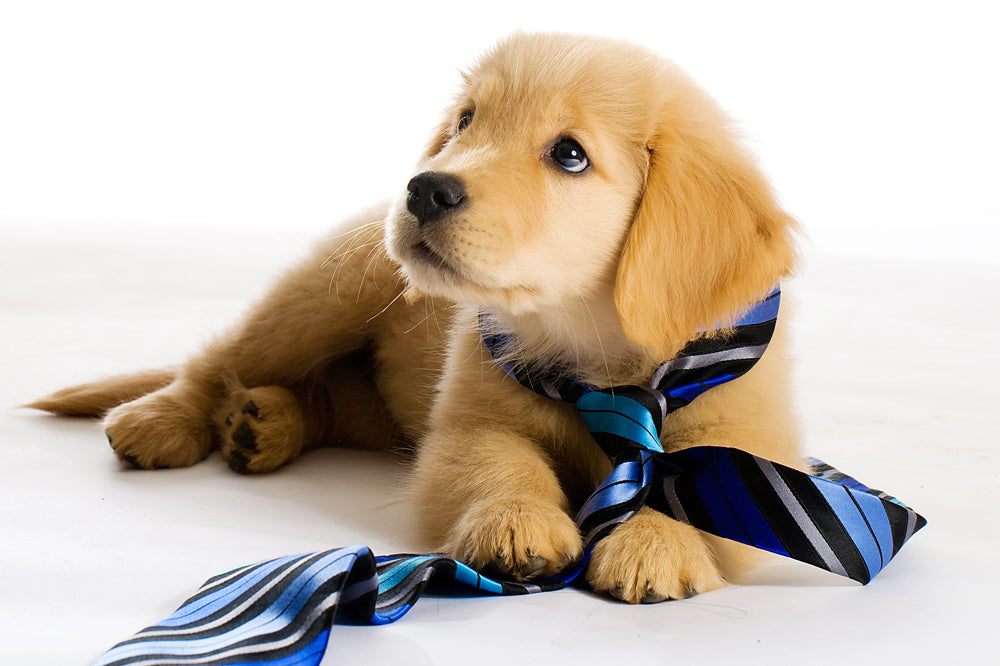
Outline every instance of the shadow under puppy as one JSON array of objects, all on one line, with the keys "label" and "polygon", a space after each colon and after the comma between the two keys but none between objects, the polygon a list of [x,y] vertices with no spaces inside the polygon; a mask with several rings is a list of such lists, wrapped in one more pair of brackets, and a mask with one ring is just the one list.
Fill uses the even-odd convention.
[{"label": "shadow under puppy", "polygon": [[[111,446],[121,459],[143,469],[194,465],[217,446],[236,472],[272,471],[311,447],[333,445],[381,448],[404,442],[416,444],[412,483],[414,509],[428,538],[460,560],[522,579],[556,572],[581,555],[581,537],[570,516],[611,468],[572,405],[536,395],[505,374],[482,344],[477,315],[486,310],[499,328],[517,337],[506,360],[534,367],[562,367],[596,387],[648,383],[655,368],[719,323],[731,322],[793,270],[795,222],[779,208],[765,179],[740,145],[715,103],[675,66],[643,49],[618,41],[557,34],[515,35],[500,43],[473,68],[418,163],[416,174],[395,202],[352,220],[349,231],[320,245],[311,257],[287,273],[238,326],[175,371],[152,371],[66,389],[30,406],[67,415],[101,415]],[[598,543],[586,574],[591,586],[631,603],[676,598],[719,588],[746,548],[708,535],[646,508]],[[701,445],[731,446],[798,468],[797,431],[790,410],[785,338],[780,322],[768,352],[750,372],[667,417],[661,440],[666,451]]]}]

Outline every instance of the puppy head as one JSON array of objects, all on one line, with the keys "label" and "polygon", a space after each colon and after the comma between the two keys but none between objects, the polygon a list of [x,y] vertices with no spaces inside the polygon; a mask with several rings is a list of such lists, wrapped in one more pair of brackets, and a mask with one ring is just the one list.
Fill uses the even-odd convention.
[{"label": "puppy head", "polygon": [[652,65],[648,56],[633,64],[618,44],[568,36],[518,35],[494,48],[464,79],[463,88],[434,136],[404,197],[398,201],[388,221],[388,248],[418,290],[466,303],[483,305],[518,314],[562,306],[592,292],[599,283],[609,281],[638,200],[645,168],[644,128],[638,128],[635,117],[648,93],[643,89]]},{"label": "puppy head", "polygon": [[731,136],[725,118],[705,95],[672,65],[645,50],[619,41],[551,34],[516,35],[496,46],[464,79],[463,88],[434,135],[404,196],[395,204],[387,223],[387,247],[417,290],[518,315],[593,305],[594,298],[614,298],[621,327],[629,339],[658,356],[670,357],[699,330],[732,318],[769,288],[791,266],[790,219],[777,208],[762,177]]}]

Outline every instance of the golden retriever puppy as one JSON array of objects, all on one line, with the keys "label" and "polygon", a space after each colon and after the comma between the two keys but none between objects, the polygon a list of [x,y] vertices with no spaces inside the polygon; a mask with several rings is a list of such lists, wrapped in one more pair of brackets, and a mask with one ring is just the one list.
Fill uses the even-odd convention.
[{"label": "golden retriever puppy", "polygon": [[[596,386],[648,383],[655,368],[719,322],[730,322],[793,270],[795,223],[777,206],[770,188],[712,100],[671,63],[626,42],[559,34],[515,35],[496,46],[471,70],[417,165],[416,174],[392,204],[357,218],[345,235],[320,245],[313,256],[286,274],[237,327],[175,371],[155,371],[67,389],[31,406],[63,414],[102,414],[110,444],[121,459],[142,469],[194,465],[217,447],[236,472],[267,472],[292,460],[309,447],[339,445],[375,448],[414,443],[413,508],[430,540],[459,559],[522,579],[558,571],[581,555],[581,538],[571,516],[611,467],[571,405],[537,395],[508,377],[483,346],[477,322],[482,310],[519,341],[512,360],[529,366],[562,366]],[[720,587],[739,549],[647,508],[623,524],[596,547],[586,576],[593,587],[631,603],[676,598]],[[662,444],[667,451],[704,444],[734,446],[788,465],[801,466],[789,397],[784,335],[780,325],[769,351],[748,374],[713,390],[666,419]]]}]

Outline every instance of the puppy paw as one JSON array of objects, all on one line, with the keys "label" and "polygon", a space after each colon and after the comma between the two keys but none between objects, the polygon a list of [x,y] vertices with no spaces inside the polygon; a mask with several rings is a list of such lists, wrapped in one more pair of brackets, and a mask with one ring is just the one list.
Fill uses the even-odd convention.
[{"label": "puppy paw", "polygon": [[111,446],[120,460],[134,467],[144,469],[173,468],[191,466],[205,458],[211,449],[211,434],[208,421],[200,404],[172,384],[165,388],[114,408],[104,417],[102,424]]},{"label": "puppy paw", "polygon": [[240,473],[259,473],[271,471],[296,458],[302,450],[304,442],[303,415],[296,399],[288,390],[275,386],[248,389],[238,388],[231,393],[225,405],[217,414],[216,423],[221,439],[221,452],[231,469]]},{"label": "puppy paw", "polygon": [[723,587],[725,583],[715,558],[704,538],[695,528],[667,517],[650,509],[643,509],[595,545],[587,572],[587,580],[594,590],[607,593],[627,603],[652,603],[670,599],[681,599]]},{"label": "puppy paw", "polygon": [[581,537],[575,524],[566,513],[557,507],[530,498],[485,502],[474,505],[462,518],[452,532],[449,549],[456,558],[480,570],[520,581],[543,575],[553,575],[580,557],[582,549]]}]

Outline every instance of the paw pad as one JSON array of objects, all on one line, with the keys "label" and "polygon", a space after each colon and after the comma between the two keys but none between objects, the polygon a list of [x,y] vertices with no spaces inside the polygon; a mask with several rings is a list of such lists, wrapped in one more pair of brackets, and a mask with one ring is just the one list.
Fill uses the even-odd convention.
[{"label": "paw pad", "polygon": [[236,443],[239,448],[253,451],[257,450],[257,440],[256,435],[250,425],[247,421],[243,421],[231,434],[232,440]]},{"label": "paw pad", "polygon": [[303,445],[303,431],[302,416],[294,397],[285,389],[278,387],[260,387],[251,390],[241,389],[234,392],[227,404],[217,417],[223,455],[232,470],[243,474],[264,472],[273,470],[297,456]]},{"label": "paw pad", "polygon": [[251,471],[250,466],[253,459],[254,453],[258,451],[258,441],[253,422],[260,420],[260,410],[254,402],[251,400],[242,406],[238,414],[229,412],[225,420],[225,424],[229,430],[225,436],[228,453],[228,464],[231,469],[239,473],[247,473]]}]

